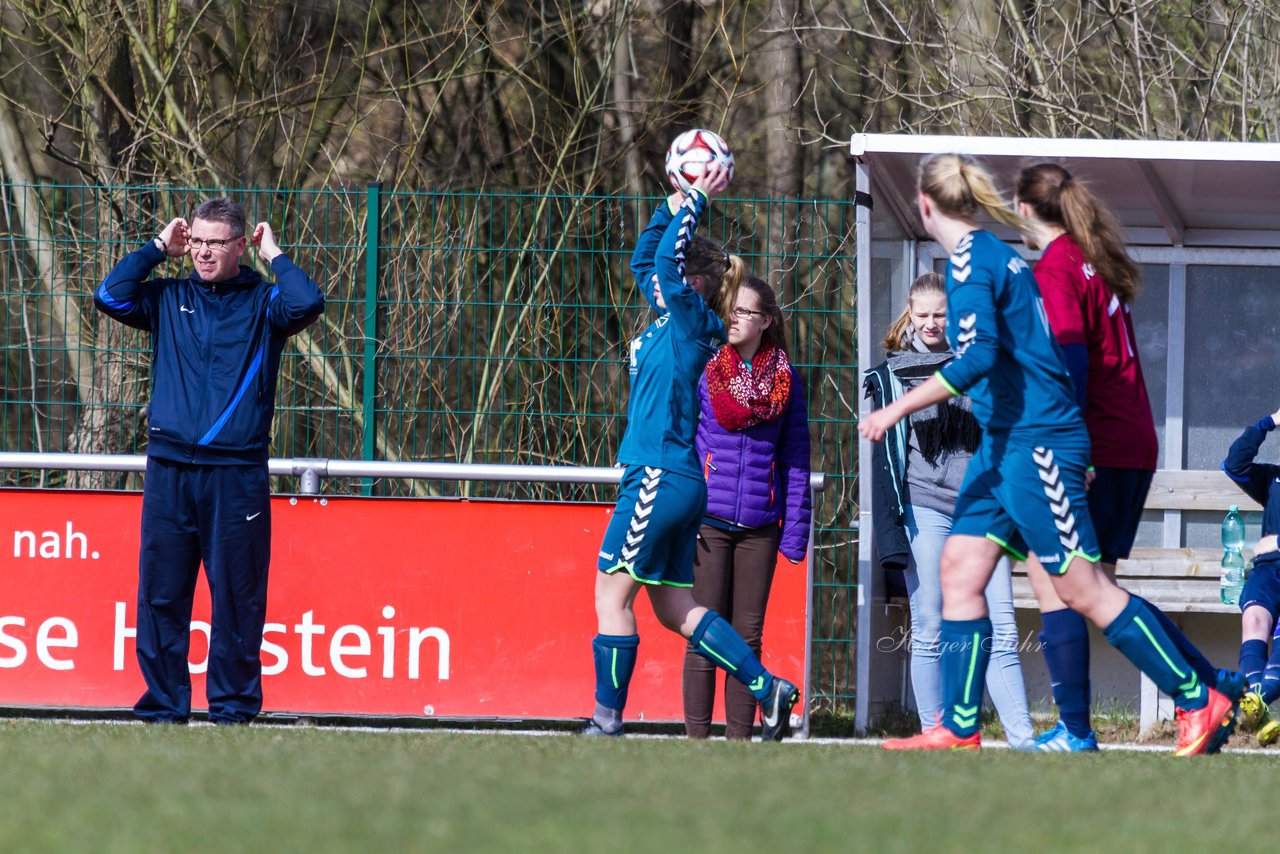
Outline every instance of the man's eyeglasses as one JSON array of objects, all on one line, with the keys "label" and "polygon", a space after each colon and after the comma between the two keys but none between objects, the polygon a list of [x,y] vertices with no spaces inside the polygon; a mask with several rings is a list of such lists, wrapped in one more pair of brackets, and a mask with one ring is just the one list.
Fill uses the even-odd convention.
[{"label": "man's eyeglasses", "polygon": [[746,320],[755,317],[764,317],[766,312],[754,311],[740,307],[735,307],[732,312],[735,317]]},{"label": "man's eyeglasses", "polygon": [[225,249],[228,245],[241,238],[243,235],[226,239],[212,239],[188,238],[187,242],[192,249],[198,251],[207,246],[210,250],[219,251]]}]

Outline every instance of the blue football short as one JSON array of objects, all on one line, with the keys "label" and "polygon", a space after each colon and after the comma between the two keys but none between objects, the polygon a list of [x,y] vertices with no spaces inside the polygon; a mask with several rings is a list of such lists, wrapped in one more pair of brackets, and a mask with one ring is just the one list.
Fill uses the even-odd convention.
[{"label": "blue football short", "polygon": [[1266,608],[1273,618],[1280,612],[1280,551],[1273,551],[1255,558],[1254,563],[1240,596],[1239,607],[1242,612],[1251,606],[1260,606]]},{"label": "blue football short", "polygon": [[1063,574],[1073,557],[1079,556],[1091,562],[1099,561],[1100,552],[1088,508],[1084,478],[1089,460],[1089,442],[1082,426],[1079,430],[1044,431],[1027,443],[1011,441],[1008,434],[986,434],[970,462],[956,504],[952,534],[984,537],[997,543],[1017,559],[1023,559],[1033,551],[1049,574]]},{"label": "blue football short", "polygon": [[620,493],[600,549],[597,566],[600,571],[610,574],[624,569],[639,583],[692,587],[697,536],[706,509],[707,497],[705,481],[652,467],[631,465],[627,467],[621,482]]},{"label": "blue football short", "polygon": [[1129,556],[1142,518],[1143,509],[1154,472],[1139,469],[1099,467],[1088,491],[1088,508],[1101,551],[1101,562],[1113,564]]}]

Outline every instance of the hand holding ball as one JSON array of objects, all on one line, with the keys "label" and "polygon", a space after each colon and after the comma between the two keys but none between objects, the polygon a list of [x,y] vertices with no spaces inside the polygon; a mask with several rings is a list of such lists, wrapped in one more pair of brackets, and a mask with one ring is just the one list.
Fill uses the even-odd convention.
[{"label": "hand holding ball", "polygon": [[714,132],[703,129],[693,129],[680,134],[671,144],[666,155],[665,166],[668,177],[673,187],[680,192],[687,192],[711,163],[718,165],[728,174],[725,183],[732,178],[734,169],[734,157],[725,140]]}]

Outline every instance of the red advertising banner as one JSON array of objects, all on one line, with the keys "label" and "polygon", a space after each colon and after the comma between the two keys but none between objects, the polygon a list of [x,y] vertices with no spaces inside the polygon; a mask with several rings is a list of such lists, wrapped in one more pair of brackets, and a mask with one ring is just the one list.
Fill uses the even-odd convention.
[{"label": "red advertising banner", "polygon": [[[273,552],[263,653],[265,709],[282,712],[476,718],[576,718],[593,709],[594,565],[612,506],[487,501],[273,497]],[[0,706],[129,708],[144,689],[134,656],[140,494],[3,490],[0,501]],[[680,721],[683,640],[657,624],[643,594],[636,601],[642,642],[626,715],[631,720]],[[805,671],[807,568],[782,561],[775,577],[764,641],[766,666],[799,683]],[[203,708],[209,603],[203,578],[197,590],[190,657],[195,708]]]}]

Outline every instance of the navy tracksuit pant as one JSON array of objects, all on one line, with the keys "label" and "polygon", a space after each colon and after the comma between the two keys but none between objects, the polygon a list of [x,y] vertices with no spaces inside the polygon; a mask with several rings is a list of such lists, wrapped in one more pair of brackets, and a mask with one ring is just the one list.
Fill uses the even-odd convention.
[{"label": "navy tracksuit pant", "polygon": [[192,605],[199,567],[203,561],[211,597],[211,632],[207,676],[207,696],[211,721],[229,723],[252,720],[262,707],[260,648],[265,617],[270,545],[269,483],[267,465],[191,465],[148,457],[143,499],[136,649],[147,690],[134,707],[139,718],[159,722],[185,721],[190,715],[191,691],[188,658]]}]

